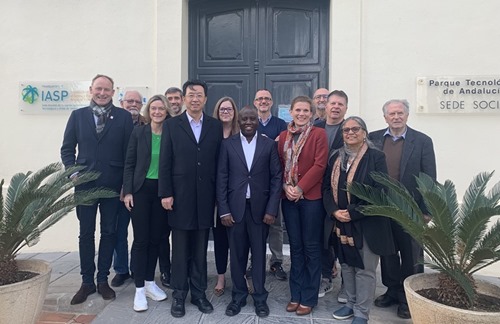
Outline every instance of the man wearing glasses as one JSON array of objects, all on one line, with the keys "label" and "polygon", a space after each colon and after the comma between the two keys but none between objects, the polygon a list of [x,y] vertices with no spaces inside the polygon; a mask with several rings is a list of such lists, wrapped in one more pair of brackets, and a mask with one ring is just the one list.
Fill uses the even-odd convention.
[{"label": "man wearing glasses", "polygon": [[[111,286],[118,287],[122,285],[126,280],[130,278],[129,270],[128,249],[128,228],[130,221],[130,213],[122,203],[119,208],[116,230],[116,242],[113,257],[113,267],[115,274],[111,282]],[[145,124],[144,118],[140,114],[143,104],[143,98],[139,91],[133,90],[127,90],[120,101],[121,107],[128,111],[131,114],[134,126]],[[121,195],[119,200],[123,201],[123,197]]]},{"label": "man wearing glasses", "polygon": [[[259,121],[258,132],[265,135],[271,139],[275,140],[281,132],[287,129],[287,123],[282,119],[271,114],[271,108],[273,104],[272,96],[269,90],[265,89],[260,89],[255,93],[254,106],[257,108]],[[270,272],[279,280],[287,280],[287,273],[282,269],[283,255],[283,234],[281,210],[280,210],[275,222],[270,226],[268,238],[269,238],[269,245],[272,255],[270,261]],[[252,273],[247,271],[247,277]]]},{"label": "man wearing glasses", "polygon": [[328,100],[329,90],[325,88],[320,88],[315,91],[315,92],[313,96],[313,100],[316,106],[316,114],[313,119],[315,121],[320,120],[324,120],[326,112],[325,112],[327,100]]},{"label": "man wearing glasses", "polygon": [[[414,197],[424,214],[427,214],[427,210],[418,191],[415,177],[421,172],[426,174],[436,180],[436,162],[432,139],[426,135],[407,126],[407,122],[409,114],[409,104],[407,100],[394,99],[385,103],[382,110],[388,128],[375,131],[369,134],[369,138],[385,153],[389,176],[401,182]],[[397,315],[406,319],[411,317],[403,287],[403,281],[410,275],[423,272],[423,251],[421,246],[408,234],[402,228],[397,222],[391,220],[391,225],[396,248],[396,254],[388,256],[381,256],[381,269],[382,283],[388,288],[386,293],[375,299],[374,304],[378,307],[388,307],[394,304],[398,304]]]}]

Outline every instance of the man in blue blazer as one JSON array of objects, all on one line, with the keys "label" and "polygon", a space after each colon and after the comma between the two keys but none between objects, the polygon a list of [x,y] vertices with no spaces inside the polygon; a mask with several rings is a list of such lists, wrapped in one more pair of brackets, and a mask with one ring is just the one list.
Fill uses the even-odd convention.
[{"label": "man in blue blazer", "polygon": [[232,302],[227,306],[226,315],[233,316],[239,313],[242,307],[246,305],[246,300],[248,292],[244,276],[250,248],[252,256],[252,273],[254,292],[252,296],[254,300],[255,312],[259,317],[269,316],[269,309],[266,302],[268,294],[265,288],[266,241],[269,230],[269,225],[273,224],[277,215],[282,185],[282,172],[275,141],[256,132],[259,124],[257,110],[250,107],[245,107],[239,112],[239,124],[241,133],[233,136],[222,142],[217,174],[217,187],[218,214],[223,225],[228,227],[231,275],[233,284],[232,297]]},{"label": "man in blue blazer", "polygon": [[[384,104],[383,109],[384,117],[389,127],[369,134],[369,138],[385,153],[389,176],[401,182],[413,195],[420,208],[426,214],[427,210],[418,191],[415,177],[421,172],[426,174],[436,180],[436,162],[432,139],[428,136],[407,126],[407,121],[409,114],[409,104],[407,100],[390,100]],[[398,304],[397,315],[402,318],[411,318],[403,287],[403,281],[409,276],[416,273],[423,272],[423,251],[421,246],[408,234],[402,228],[397,222],[391,221],[396,250],[399,254],[381,257],[381,272],[383,284],[388,287],[387,292],[376,299],[374,303],[379,307],[388,307],[394,304]]]},{"label": "man in blue blazer", "polygon": [[168,212],[168,222],[172,230],[172,251],[171,286],[173,290],[173,297],[171,311],[172,316],[181,317],[185,315],[185,300],[189,290],[191,294],[191,303],[197,306],[202,313],[209,313],[213,312],[213,307],[206,297],[207,281],[207,252],[209,229],[213,226],[215,203],[215,179],[217,168],[217,159],[223,135],[222,124],[217,120],[203,113],[203,109],[207,100],[207,86],[205,82],[198,80],[191,80],[183,84],[183,92],[186,111],[180,115],[164,122],[162,135],[159,166],[159,195],[162,199],[162,205]]},{"label": "man in blue blazer", "polygon": [[[100,176],[96,181],[76,188],[77,191],[91,187],[106,187],[114,190],[119,194],[122,185],[124,162],[129,138],[133,128],[131,114],[125,110],[114,106],[112,102],[114,83],[110,77],[103,75],[97,75],[93,80],[89,89],[92,97],[90,106],[77,109],[71,113],[64,133],[63,143],[60,151],[62,161],[65,166],[81,165],[86,166],[85,170],[100,172]],[[94,282],[94,275],[96,268],[94,261],[95,251],[95,230],[97,207],[100,212],[100,230],[101,234],[98,253],[97,274],[97,291],[106,300],[115,299],[115,292],[108,286],[108,278],[116,237],[115,232],[120,202],[119,197],[102,199],[92,206],[77,206],[76,211],[79,222],[79,245],[82,285],[71,301],[71,305],[83,303],[91,293],[96,292],[96,286]],[[70,177],[78,177],[77,173]]]}]

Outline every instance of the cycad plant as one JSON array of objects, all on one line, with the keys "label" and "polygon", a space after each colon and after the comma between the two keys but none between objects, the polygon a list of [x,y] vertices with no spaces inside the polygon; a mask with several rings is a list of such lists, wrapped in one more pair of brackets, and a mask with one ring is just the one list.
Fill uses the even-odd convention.
[{"label": "cycad plant", "polygon": [[500,181],[487,193],[487,185],[493,174],[484,172],[475,176],[465,193],[461,203],[458,202],[455,186],[449,179],[442,185],[423,173],[416,178],[418,187],[431,219],[427,221],[414,198],[402,184],[381,173],[371,173],[372,178],[385,189],[380,189],[353,182],[348,191],[369,203],[359,209],[366,215],[380,215],[389,217],[400,223],[404,230],[419,242],[428,256],[425,261],[428,266],[439,271],[439,302],[450,306],[470,309],[474,307],[477,295],[473,273],[499,260],[500,256],[500,222],[491,218],[500,214]]},{"label": "cycad plant", "polygon": [[[118,196],[116,192],[103,188],[95,188],[87,190],[73,191],[74,187],[96,180],[100,175],[95,172],[82,172],[83,167],[76,166],[65,169],[60,163],[52,163],[35,172],[17,173],[12,178],[4,196],[3,187],[4,179],[0,183],[0,285],[8,284],[13,282],[17,271],[15,257],[24,246],[32,246],[38,243],[41,233],[53,225],[78,205],[90,205],[100,198],[109,198]],[[72,180],[68,177],[79,171],[78,176]]]}]

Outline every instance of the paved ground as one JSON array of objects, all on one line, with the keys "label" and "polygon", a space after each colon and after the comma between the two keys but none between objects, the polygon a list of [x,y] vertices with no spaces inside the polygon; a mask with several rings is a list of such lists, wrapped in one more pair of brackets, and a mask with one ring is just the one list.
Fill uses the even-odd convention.
[{"label": "paved ground", "polygon": [[[285,307],[289,299],[289,291],[288,282],[278,281],[269,273],[266,280],[266,287],[269,292],[268,302],[270,309],[270,316],[266,318],[258,318],[255,314],[252,300],[248,297],[248,302],[240,314],[232,318],[225,315],[225,309],[231,298],[230,292],[231,288],[230,277],[226,276],[226,293],[220,297],[213,296],[213,289],[216,279],[216,273],[213,252],[209,251],[209,279],[207,297],[213,304],[215,309],[212,314],[201,314],[197,308],[189,303],[189,296],[186,305],[186,316],[180,319],[174,318],[170,315],[171,297],[171,291],[167,289],[168,299],[162,302],[148,301],[150,310],[140,313],[134,312],[132,308],[135,290],[132,280],[128,280],[122,287],[116,288],[117,298],[112,302],[105,301],[97,294],[91,295],[84,304],[74,306],[70,305],[70,300],[81,284],[81,278],[79,272],[79,261],[77,252],[44,253],[36,254],[22,254],[20,258],[34,258],[46,260],[52,264],[52,274],[44,309],[38,324],[73,323],[113,324],[134,323],[140,324],[159,323],[215,323],[219,324],[228,323],[282,323],[305,324],[350,323],[350,321],[339,321],[332,318],[331,313],[339,307],[336,297],[340,284],[339,278],[334,280],[335,290],[319,300],[319,304],[310,315],[301,317],[285,312]],[[370,323],[411,323],[411,320],[402,320],[396,316],[396,305],[385,310],[373,306],[370,316]],[[386,289],[381,285],[379,276],[376,295],[383,293]],[[289,258],[287,257],[284,263],[285,270],[289,270]],[[498,278],[489,278],[498,283]]]}]

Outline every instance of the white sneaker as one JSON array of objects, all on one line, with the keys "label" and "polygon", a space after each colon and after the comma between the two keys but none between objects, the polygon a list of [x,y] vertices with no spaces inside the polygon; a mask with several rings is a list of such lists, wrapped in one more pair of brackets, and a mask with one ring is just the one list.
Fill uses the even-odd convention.
[{"label": "white sneaker", "polygon": [[337,300],[339,303],[346,304],[348,300],[347,299],[347,295],[343,284],[342,283],[341,288],[337,297]]},{"label": "white sneaker", "polygon": [[148,308],[145,289],[146,288],[142,287],[140,288],[136,288],[136,291],[134,299],[134,305],[133,307],[134,311],[139,312],[146,311]]},{"label": "white sneaker", "polygon": [[163,290],[158,287],[154,281],[145,281],[145,295],[149,298],[155,301],[161,301],[167,299],[167,295]]},{"label": "white sneaker", "polygon": [[333,290],[333,287],[331,279],[327,279],[323,278],[324,279],[321,279],[319,291],[318,296],[320,298],[324,297],[325,295]]}]

